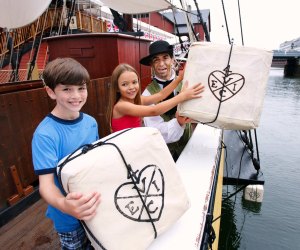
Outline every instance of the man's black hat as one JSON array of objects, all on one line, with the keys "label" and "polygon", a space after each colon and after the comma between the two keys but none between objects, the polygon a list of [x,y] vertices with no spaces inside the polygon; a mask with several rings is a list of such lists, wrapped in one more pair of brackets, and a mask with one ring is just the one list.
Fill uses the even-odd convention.
[{"label": "man's black hat", "polygon": [[152,58],[156,55],[164,53],[168,53],[172,59],[173,57],[173,46],[171,45],[167,42],[162,40],[160,40],[153,42],[149,47],[149,55],[145,57],[140,60],[140,64],[147,65],[145,66],[150,66]]}]

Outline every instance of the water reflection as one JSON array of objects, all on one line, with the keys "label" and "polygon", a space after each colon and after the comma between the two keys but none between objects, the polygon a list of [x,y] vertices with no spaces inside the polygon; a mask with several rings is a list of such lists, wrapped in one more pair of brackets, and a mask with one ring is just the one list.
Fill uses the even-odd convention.
[{"label": "water reflection", "polygon": [[222,209],[221,228],[219,242],[219,250],[228,250],[247,249],[241,247],[243,235],[248,233],[244,226],[246,222],[247,218],[261,214],[262,203],[249,201],[244,199],[243,195],[243,191],[239,192],[236,196],[226,199],[229,195],[239,189],[242,186],[231,186],[227,187],[227,186],[223,188],[223,200]]},{"label": "water reflection", "polygon": [[230,199],[226,199],[226,198],[230,193],[230,192],[227,188],[226,191],[223,188],[223,195],[222,212],[220,228],[219,245],[219,250],[223,250],[232,249],[232,250],[239,249],[241,236],[240,231],[237,227],[237,221],[234,209],[236,205],[237,197],[236,195],[235,197]]},{"label": "water reflection", "polygon": [[[299,211],[300,189],[299,181],[300,171],[299,165],[300,159],[299,149],[300,147],[300,131],[298,127],[300,123],[300,78],[284,78],[282,69],[276,69],[272,68],[270,74],[259,127],[257,130],[259,145],[261,165],[261,169],[264,175],[265,182],[264,189],[264,199],[261,204],[243,200],[243,191],[230,199],[225,201],[222,206],[221,227],[219,239],[219,250],[232,250],[249,249],[261,250],[270,249],[274,250],[289,249],[296,249],[299,244],[299,238],[300,216]],[[238,189],[238,187],[230,186],[223,186],[223,199]]]},{"label": "water reflection", "polygon": [[269,94],[271,96],[291,97],[297,99],[299,99],[300,95],[300,78],[287,78],[283,76],[283,70],[279,69],[272,69],[270,73],[268,84],[268,89],[267,98]]},{"label": "water reflection", "polygon": [[250,211],[253,213],[260,213],[262,204],[263,203],[250,201],[244,199],[243,197],[242,200],[242,209]]}]

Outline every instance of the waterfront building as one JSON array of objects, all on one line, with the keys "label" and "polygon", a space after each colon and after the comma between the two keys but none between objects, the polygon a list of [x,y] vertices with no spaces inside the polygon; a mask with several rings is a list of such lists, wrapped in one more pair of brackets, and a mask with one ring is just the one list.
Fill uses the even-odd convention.
[{"label": "waterfront building", "polygon": [[293,50],[300,51],[300,37],[294,39],[293,40],[287,41],[284,42],[280,44],[280,50]]}]

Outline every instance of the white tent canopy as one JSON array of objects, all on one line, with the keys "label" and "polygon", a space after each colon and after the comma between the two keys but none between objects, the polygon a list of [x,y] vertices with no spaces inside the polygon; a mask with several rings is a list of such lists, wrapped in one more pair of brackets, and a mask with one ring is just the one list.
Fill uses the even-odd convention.
[{"label": "white tent canopy", "polygon": [[[37,19],[48,7],[51,1],[52,0],[45,0],[41,1],[33,0],[19,1],[21,0],[0,0],[0,27],[4,28],[11,29],[22,27],[27,25],[31,23]],[[168,9],[174,7],[171,3],[166,0],[125,0],[91,0],[87,2],[93,3],[100,6],[107,6],[119,12],[129,14],[133,14],[146,13]]]},{"label": "white tent canopy", "polygon": [[48,7],[51,1],[52,0],[44,0],[40,1],[34,0],[28,0],[24,1],[16,0],[0,0],[0,27],[4,28],[11,29],[22,27],[27,25],[31,23],[37,19]]},{"label": "white tent canopy", "polygon": [[[117,11],[122,13],[131,14],[135,14],[146,13],[163,10],[168,9],[172,7],[172,4],[166,0],[125,0],[127,1],[121,0],[101,0],[102,4]],[[95,3],[99,3],[99,1],[94,1]]]}]

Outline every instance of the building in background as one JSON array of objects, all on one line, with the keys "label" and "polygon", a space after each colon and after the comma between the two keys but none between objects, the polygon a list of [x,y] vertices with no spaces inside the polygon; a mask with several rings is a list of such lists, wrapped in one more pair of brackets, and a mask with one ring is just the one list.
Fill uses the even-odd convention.
[{"label": "building in background", "polygon": [[293,50],[300,51],[300,37],[297,38],[289,41],[286,41],[280,44],[280,50]]}]

